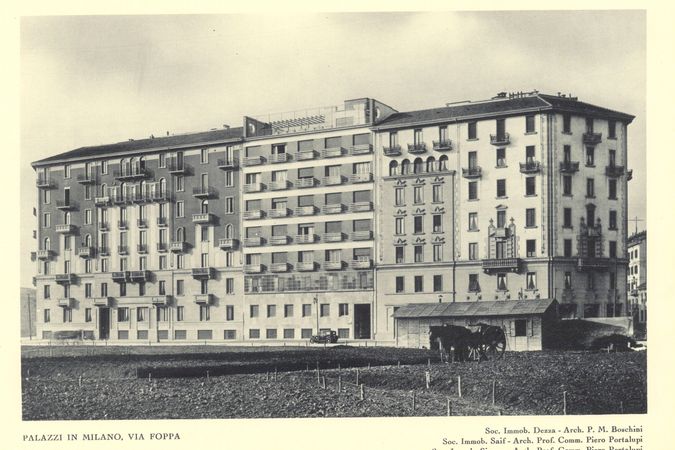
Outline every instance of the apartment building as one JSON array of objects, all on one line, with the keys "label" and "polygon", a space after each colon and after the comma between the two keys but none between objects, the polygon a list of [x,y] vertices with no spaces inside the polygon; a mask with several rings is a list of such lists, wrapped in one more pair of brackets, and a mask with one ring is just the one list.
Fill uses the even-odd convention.
[{"label": "apartment building", "polygon": [[628,304],[636,324],[644,325],[647,320],[647,231],[632,234],[628,240],[628,274],[627,278]]},{"label": "apartment building", "polygon": [[322,328],[335,330],[342,339],[395,340],[394,313],[402,304],[534,299],[557,299],[562,317],[624,316],[628,312],[625,287],[616,277],[627,277],[627,127],[633,116],[581,102],[575,97],[534,93],[500,94],[486,101],[464,102],[427,110],[400,112],[372,98],[353,99],[336,106],[243,118],[243,127],[81,148],[33,163],[39,192],[36,269],[38,336],[49,338],[53,332],[80,330],[88,337],[127,340],[305,340]]}]

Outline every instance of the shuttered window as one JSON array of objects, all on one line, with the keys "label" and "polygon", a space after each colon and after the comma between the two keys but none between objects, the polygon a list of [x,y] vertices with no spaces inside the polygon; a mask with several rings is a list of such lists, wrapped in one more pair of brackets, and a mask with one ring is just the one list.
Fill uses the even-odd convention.
[{"label": "shuttered window", "polygon": [[329,193],[325,195],[325,203],[329,205],[332,204],[340,204],[342,200],[342,194],[338,192],[339,193]]},{"label": "shuttered window", "polygon": [[314,175],[314,168],[312,167],[308,167],[306,168],[299,168],[298,171],[298,177],[301,178],[313,177]]},{"label": "shuttered window", "polygon": [[325,141],[325,147],[328,148],[332,148],[341,147],[342,145],[342,137],[337,136],[339,137],[334,137],[326,138]]},{"label": "shuttered window", "polygon": [[298,141],[298,150],[301,151],[309,151],[313,150],[314,146],[314,141],[312,140],[306,140],[302,141]]},{"label": "shuttered window", "polygon": [[370,142],[370,134],[368,133],[363,133],[365,134],[361,134],[353,135],[353,144],[356,145],[362,145],[369,144]]},{"label": "shuttered window", "polygon": [[360,220],[354,220],[353,223],[353,231],[370,231],[372,228],[370,219],[362,219]]},{"label": "shuttered window", "polygon": [[357,191],[353,192],[353,201],[356,202],[370,202],[372,198],[372,191],[368,190],[363,190],[365,191]]}]

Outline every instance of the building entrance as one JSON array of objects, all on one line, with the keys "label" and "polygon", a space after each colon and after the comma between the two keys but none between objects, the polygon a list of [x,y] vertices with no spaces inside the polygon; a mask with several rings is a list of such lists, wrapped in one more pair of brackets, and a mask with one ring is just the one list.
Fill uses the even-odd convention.
[{"label": "building entrance", "polygon": [[371,304],[354,304],[354,335],[355,339],[371,339]]}]

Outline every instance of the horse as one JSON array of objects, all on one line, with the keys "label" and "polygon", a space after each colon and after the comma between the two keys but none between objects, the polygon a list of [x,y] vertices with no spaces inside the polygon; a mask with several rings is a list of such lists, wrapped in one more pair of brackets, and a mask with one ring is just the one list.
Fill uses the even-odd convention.
[{"label": "horse", "polygon": [[452,350],[454,357],[453,359],[457,361],[465,361],[469,356],[469,351],[470,345],[474,338],[472,331],[464,327],[446,324],[442,326],[431,326],[429,330],[430,344],[430,349],[438,349],[442,355],[448,356]]}]

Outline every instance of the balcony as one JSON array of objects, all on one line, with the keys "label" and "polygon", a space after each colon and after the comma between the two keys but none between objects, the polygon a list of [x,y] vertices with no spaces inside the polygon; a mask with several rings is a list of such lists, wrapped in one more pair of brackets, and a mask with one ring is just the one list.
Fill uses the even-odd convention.
[{"label": "balcony", "polygon": [[339,232],[337,233],[328,233],[324,234],[323,239],[324,242],[339,242],[343,241],[345,236],[343,232]]},{"label": "balcony", "polygon": [[367,212],[372,210],[373,208],[373,203],[371,202],[356,202],[351,204],[349,208],[351,212]]},{"label": "balcony", "polygon": [[621,177],[625,172],[625,166],[609,165],[606,168],[605,172],[606,176],[611,177]]},{"label": "balcony", "polygon": [[98,297],[92,298],[93,305],[99,307],[111,307],[113,303],[113,298],[108,296],[104,296],[106,297]]},{"label": "balcony", "polygon": [[395,146],[388,146],[383,147],[383,152],[385,156],[393,157],[394,156],[400,156],[402,152],[401,151],[401,146],[397,145]]},{"label": "balcony", "polygon": [[579,162],[577,161],[564,161],[560,163],[560,172],[563,173],[574,173],[578,171],[579,171]]},{"label": "balcony", "polygon": [[209,224],[213,222],[214,218],[213,214],[209,213],[196,213],[198,214],[193,214],[192,219],[193,223],[200,224]]},{"label": "balcony", "polygon": [[100,246],[102,247],[98,247],[97,252],[99,256],[109,256],[110,252],[108,247],[106,246]]},{"label": "balcony", "polygon": [[408,144],[407,146],[409,155],[410,154],[421,154],[426,152],[427,148],[426,143],[422,142],[418,143]]},{"label": "balcony", "polygon": [[295,157],[296,161],[300,161],[311,160],[315,159],[317,155],[317,152],[313,150],[309,150],[311,151],[300,151],[295,154]]},{"label": "balcony", "polygon": [[147,254],[148,252],[148,245],[146,244],[138,244],[137,247],[137,253],[142,254]]},{"label": "balcony", "polygon": [[232,238],[220,238],[219,241],[218,245],[220,249],[227,250],[235,249],[237,246],[237,240]]},{"label": "balcony", "polygon": [[102,221],[98,223],[98,227],[100,231],[109,231],[109,226],[108,222]]},{"label": "balcony", "polygon": [[358,174],[352,174],[350,178],[352,184],[353,183],[362,183],[371,182],[373,179],[373,174],[371,173],[362,173]]},{"label": "balcony", "polygon": [[300,244],[305,244],[312,243],[316,242],[317,238],[317,235],[313,234],[300,234],[295,236],[295,243]]},{"label": "balcony", "polygon": [[247,273],[262,273],[263,271],[263,266],[260,264],[245,264],[243,267],[244,272]]},{"label": "balcony", "polygon": [[253,220],[260,219],[264,216],[262,210],[251,210],[249,211],[244,211],[243,214],[243,219],[248,220]]},{"label": "balcony", "polygon": [[84,173],[86,174],[78,174],[77,179],[78,183],[85,185],[86,184],[93,184],[97,183],[98,179],[98,177],[94,174],[88,174]]},{"label": "balcony", "polygon": [[113,282],[119,282],[117,283],[125,282],[129,281],[130,277],[130,272],[126,271],[119,271],[117,272],[112,272],[112,278]]},{"label": "balcony", "polygon": [[289,188],[291,183],[287,180],[282,180],[280,181],[274,181],[270,182],[268,186],[269,190],[273,191],[284,190]]},{"label": "balcony", "polygon": [[126,203],[131,200],[127,198],[127,196],[121,193],[117,192],[114,192],[112,196],[112,202],[115,204],[124,204]]},{"label": "balcony", "polygon": [[323,266],[325,270],[329,271],[342,270],[343,268],[343,262],[341,261],[326,261]]},{"label": "balcony", "polygon": [[594,257],[584,257],[582,258],[578,258],[577,263],[577,271],[598,271],[607,270],[610,266],[610,258]]},{"label": "balcony", "polygon": [[600,133],[595,133],[591,131],[586,131],[582,136],[583,143],[586,145],[595,145],[599,144],[602,140],[602,134]]},{"label": "balcony", "polygon": [[157,226],[160,227],[166,227],[168,226],[168,222],[166,217],[158,217],[157,220]]},{"label": "balcony", "polygon": [[111,197],[109,196],[101,196],[99,197],[95,197],[94,202],[96,206],[106,206],[110,205],[111,201]]},{"label": "balcony", "polygon": [[351,267],[354,269],[370,269],[372,266],[372,260],[370,259],[357,259],[359,260],[355,260],[351,261]]},{"label": "balcony", "polygon": [[168,192],[164,191],[158,191],[150,191],[146,197],[146,201],[159,202],[166,202],[170,201],[171,197],[171,196]]},{"label": "balcony", "polygon": [[473,179],[480,178],[482,175],[482,170],[480,166],[472,166],[474,167],[462,168],[462,176],[465,178],[469,179]]},{"label": "balcony", "polygon": [[121,181],[129,181],[141,179],[146,178],[150,176],[150,172],[144,167],[137,166],[127,166],[122,168],[124,169],[114,171],[114,178]]},{"label": "balcony", "polygon": [[482,266],[483,272],[489,274],[499,272],[508,272],[519,273],[521,265],[521,258],[499,258],[497,259],[486,259],[482,260]]},{"label": "balcony", "polygon": [[338,175],[339,176],[332,176],[324,177],[323,180],[323,184],[327,186],[341,185],[344,181],[342,176]]},{"label": "balcony", "polygon": [[118,254],[121,255],[128,255],[129,253],[129,251],[128,246],[124,245],[118,245],[117,248]]},{"label": "balcony", "polygon": [[39,260],[48,260],[52,258],[54,254],[55,253],[51,250],[38,250],[34,253],[36,253],[36,258]]},{"label": "balcony", "polygon": [[178,159],[174,157],[175,158],[168,158],[166,162],[166,166],[169,173],[175,175],[186,175],[188,167],[182,159]]},{"label": "balcony", "polygon": [[128,228],[128,222],[125,220],[118,220],[117,224],[119,229],[122,230],[127,230]]},{"label": "balcony", "polygon": [[75,225],[67,224],[59,224],[55,226],[55,232],[61,234],[74,234],[77,232],[77,228]]},{"label": "balcony", "polygon": [[70,284],[74,283],[76,279],[74,274],[70,273],[64,273],[60,274],[56,274],[55,277],[55,282],[59,284]]},{"label": "balcony", "polygon": [[72,308],[74,304],[75,300],[72,298],[59,298],[58,301],[58,305],[59,307]]},{"label": "balcony", "polygon": [[86,246],[78,248],[76,252],[79,257],[87,259],[89,258],[93,258],[95,254],[94,247],[90,246]]},{"label": "balcony", "polygon": [[219,159],[217,163],[218,164],[218,168],[222,170],[233,170],[237,169],[238,165],[238,158],[231,158],[227,159]]},{"label": "balcony", "polygon": [[323,158],[329,158],[340,157],[344,155],[346,150],[342,147],[335,147],[333,148],[327,148],[322,151],[322,154]]},{"label": "balcony", "polygon": [[156,244],[156,249],[158,253],[163,253],[168,251],[168,247],[167,243],[163,242],[161,242]]},{"label": "balcony", "polygon": [[289,268],[289,264],[287,263],[272,263],[270,267],[270,271],[275,273],[288,272]]},{"label": "balcony", "polygon": [[313,177],[303,177],[305,178],[300,178],[296,180],[295,185],[296,188],[310,188],[315,186],[316,184],[316,179]]},{"label": "balcony", "polygon": [[289,240],[289,236],[274,236],[270,238],[270,245],[284,245],[288,244]]},{"label": "balcony", "polygon": [[313,262],[298,262],[295,267],[297,271],[306,272],[310,271],[314,271],[316,268],[316,264]]},{"label": "balcony", "polygon": [[36,180],[36,187],[40,189],[51,189],[56,187],[55,181],[50,177],[48,177],[40,175]]},{"label": "balcony", "polygon": [[373,232],[369,230],[367,231],[355,231],[351,233],[351,238],[353,241],[357,241],[370,240],[373,238]]},{"label": "balcony", "polygon": [[264,164],[265,160],[262,156],[252,156],[250,157],[245,157],[244,156],[242,165],[245,167],[255,166]]},{"label": "balcony", "polygon": [[187,243],[184,241],[173,241],[169,243],[169,248],[170,252],[175,253],[185,253],[187,249]]},{"label": "balcony", "polygon": [[213,294],[198,294],[194,295],[194,301],[196,304],[205,305],[209,305],[213,304]]},{"label": "balcony", "polygon": [[260,192],[264,189],[263,184],[259,182],[255,183],[244,184],[243,188],[243,192],[245,193],[249,193]]},{"label": "balcony", "polygon": [[170,302],[170,296],[166,295],[161,295],[159,296],[152,296],[151,299],[151,303],[154,305],[161,306],[165,306],[169,304]]},{"label": "balcony", "polygon": [[505,133],[501,134],[491,134],[490,137],[490,143],[493,145],[498,146],[509,145],[510,143],[510,137],[508,133]]},{"label": "balcony", "polygon": [[373,153],[372,152],[372,145],[370,144],[358,144],[360,145],[355,145],[350,148],[350,154],[354,156]]},{"label": "balcony", "polygon": [[539,173],[541,170],[541,166],[540,162],[536,161],[527,161],[524,163],[519,163],[520,167],[520,172],[524,174],[532,174]]},{"label": "balcony", "polygon": [[244,246],[249,247],[258,247],[263,245],[264,244],[264,240],[261,236],[258,236],[254,237],[248,237],[244,238]]},{"label": "balcony", "polygon": [[71,211],[77,209],[77,203],[72,201],[58,200],[57,199],[56,205],[57,209],[64,211]]},{"label": "balcony", "polygon": [[299,207],[295,207],[295,215],[298,216],[305,216],[314,215],[316,212],[317,208],[314,206],[303,206]]},{"label": "balcony", "polygon": [[137,219],[137,227],[140,228],[146,228],[148,227],[148,223],[147,219],[143,219],[145,218],[141,219]]},{"label": "balcony", "polygon": [[217,191],[214,187],[210,186],[198,186],[193,188],[193,197],[198,198],[204,199],[215,198],[217,195]]},{"label": "balcony", "polygon": [[284,163],[290,161],[290,154],[286,153],[280,153],[278,154],[274,154],[270,155],[269,160],[270,163],[275,164],[280,163]]},{"label": "balcony", "polygon": [[193,278],[204,279],[213,279],[215,276],[215,271],[213,267],[200,267],[198,268],[192,268],[192,274]]},{"label": "balcony", "polygon": [[433,149],[436,151],[450,151],[453,149],[452,145],[452,141],[448,139],[444,139],[444,140],[433,141]]},{"label": "balcony", "polygon": [[289,214],[289,209],[287,208],[274,208],[276,209],[271,209],[267,211],[267,216],[271,218],[280,218],[287,217]]},{"label": "balcony", "polygon": [[341,204],[333,204],[329,205],[324,205],[322,209],[324,214],[339,214],[343,212],[344,208],[345,207]]}]

